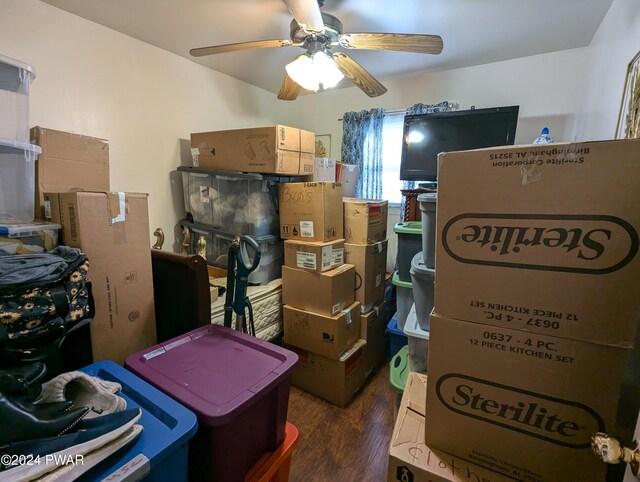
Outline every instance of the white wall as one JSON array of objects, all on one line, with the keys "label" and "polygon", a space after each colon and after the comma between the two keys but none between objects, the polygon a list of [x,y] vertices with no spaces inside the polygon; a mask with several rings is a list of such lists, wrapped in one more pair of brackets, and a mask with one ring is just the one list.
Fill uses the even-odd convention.
[{"label": "white wall", "polygon": [[351,87],[314,95],[303,95],[295,103],[297,108],[286,110],[285,117],[288,122],[321,133],[332,133],[332,156],[339,158],[343,124],[337,120],[347,111],[356,111],[378,107],[389,109],[408,107],[416,102],[435,103],[445,100],[457,102],[460,109],[467,109],[474,105],[478,108],[514,105],[520,105],[516,143],[527,143],[538,136],[541,128],[547,125],[557,140],[572,140],[575,133],[576,114],[579,108],[585,68],[586,48],[581,48],[435,73],[413,75],[381,82],[389,89],[383,96],[371,99],[356,87]]},{"label": "white wall", "polygon": [[118,191],[149,192],[150,228],[162,227],[167,237],[165,249],[171,250],[175,225],[184,214],[184,206],[180,197],[180,179],[174,171],[188,152],[190,132],[271,124],[279,121],[278,113],[285,107],[273,94],[209,69],[183,58],[35,0],[0,0],[0,53],[31,64],[37,71],[30,98],[30,124],[104,138],[110,141],[111,189]]},{"label": "white wall", "polygon": [[640,2],[636,0],[614,0],[608,12],[593,38],[588,50],[586,74],[586,83],[577,126],[576,137],[580,140],[597,140],[614,138],[617,124],[625,77],[628,64],[640,50]]},{"label": "white wall", "polygon": [[[541,128],[547,125],[557,141],[569,141],[574,140],[576,117],[581,99],[587,49],[581,48],[429,74],[419,74],[382,82],[389,90],[381,97],[371,99],[355,87],[302,96],[295,102],[296,109],[286,110],[284,117],[288,123],[312,130],[320,134],[330,133],[332,137],[331,150],[332,157],[340,158],[342,124],[339,120],[344,112],[381,107],[388,109],[405,108],[417,102],[436,103],[445,100],[457,102],[460,109],[468,109],[473,105],[478,108],[516,105],[520,106],[516,143],[528,143],[538,136]],[[393,207],[389,211],[388,230],[389,244],[388,269],[394,267],[397,248],[397,237],[392,229],[400,219],[399,209]]]}]

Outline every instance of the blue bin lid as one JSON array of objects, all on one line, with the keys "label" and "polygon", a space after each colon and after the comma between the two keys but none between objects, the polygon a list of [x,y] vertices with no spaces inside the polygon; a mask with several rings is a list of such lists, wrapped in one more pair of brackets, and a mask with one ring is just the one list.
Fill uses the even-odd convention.
[{"label": "blue bin lid", "polygon": [[387,325],[387,332],[394,335],[401,336],[406,338],[406,334],[401,330],[400,330],[398,326],[398,322],[394,314],[394,316],[389,322]]},{"label": "blue bin lid", "polygon": [[139,422],[143,427],[143,431],[135,443],[125,448],[126,452],[118,459],[109,458],[85,474],[91,480],[99,480],[121,470],[126,470],[128,475],[138,471],[142,477],[166,458],[171,456],[178,448],[194,436],[198,426],[195,414],[168,396],[113,361],[102,361],[86,367],[80,370],[95,377],[121,384],[122,390],[119,395],[126,400],[127,408],[142,408],[142,415]]}]

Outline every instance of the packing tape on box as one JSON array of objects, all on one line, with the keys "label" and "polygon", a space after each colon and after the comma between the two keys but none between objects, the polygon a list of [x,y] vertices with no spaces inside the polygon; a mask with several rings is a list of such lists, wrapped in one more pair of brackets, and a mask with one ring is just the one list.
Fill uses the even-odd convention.
[{"label": "packing tape on box", "polygon": [[352,323],[351,310],[350,308],[347,308],[342,310],[342,311],[345,315],[345,319],[348,326],[349,325]]},{"label": "packing tape on box", "polygon": [[125,221],[126,200],[126,196],[124,192],[118,192],[118,198],[119,214],[115,217],[112,218],[112,224]]}]

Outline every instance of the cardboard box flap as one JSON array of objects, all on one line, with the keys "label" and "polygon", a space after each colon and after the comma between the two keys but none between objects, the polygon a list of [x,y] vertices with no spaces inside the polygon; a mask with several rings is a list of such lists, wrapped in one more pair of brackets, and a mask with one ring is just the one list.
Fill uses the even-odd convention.
[{"label": "cardboard box flap", "polygon": [[[425,427],[425,417],[422,415],[412,410],[403,410],[402,413],[399,413],[397,422],[399,429],[393,436],[392,445],[395,446],[401,446],[405,444],[409,444],[413,445],[423,443]],[[406,461],[415,463],[416,458],[414,457]],[[414,451],[407,451],[410,454]]]},{"label": "cardboard box flap", "polygon": [[344,362],[356,353],[363,347],[366,345],[366,341],[362,339],[359,339],[350,349],[346,351],[340,356],[339,361]]},{"label": "cardboard box flap", "polygon": [[332,270],[324,272],[323,275],[326,276],[333,277],[338,276],[352,268],[353,268],[353,265],[344,263],[340,266],[337,267]]},{"label": "cardboard box flap", "polygon": [[300,151],[307,153],[315,153],[315,132],[299,129],[300,137]]},{"label": "cardboard box flap", "polygon": [[109,140],[70,133],[36,126],[31,129],[31,138],[35,143],[43,148],[43,154],[51,158],[58,158],[85,163],[91,163],[101,165],[108,165],[109,155]]},{"label": "cardboard box flap", "polygon": [[411,376],[405,386],[405,392],[408,392],[408,402],[407,404],[408,408],[424,417],[426,413],[426,402],[427,380],[427,376],[416,373],[415,376]]}]

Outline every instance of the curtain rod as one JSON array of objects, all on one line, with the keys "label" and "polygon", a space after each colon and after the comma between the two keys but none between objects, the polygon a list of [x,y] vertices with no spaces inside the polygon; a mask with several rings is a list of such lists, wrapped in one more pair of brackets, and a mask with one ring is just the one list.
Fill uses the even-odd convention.
[{"label": "curtain rod", "polygon": [[[406,114],[407,110],[406,108],[404,109],[384,109],[384,114]],[[452,110],[457,110],[459,106],[460,105],[456,102],[449,102],[449,108]],[[338,118],[339,122],[343,121],[343,118]]]}]

